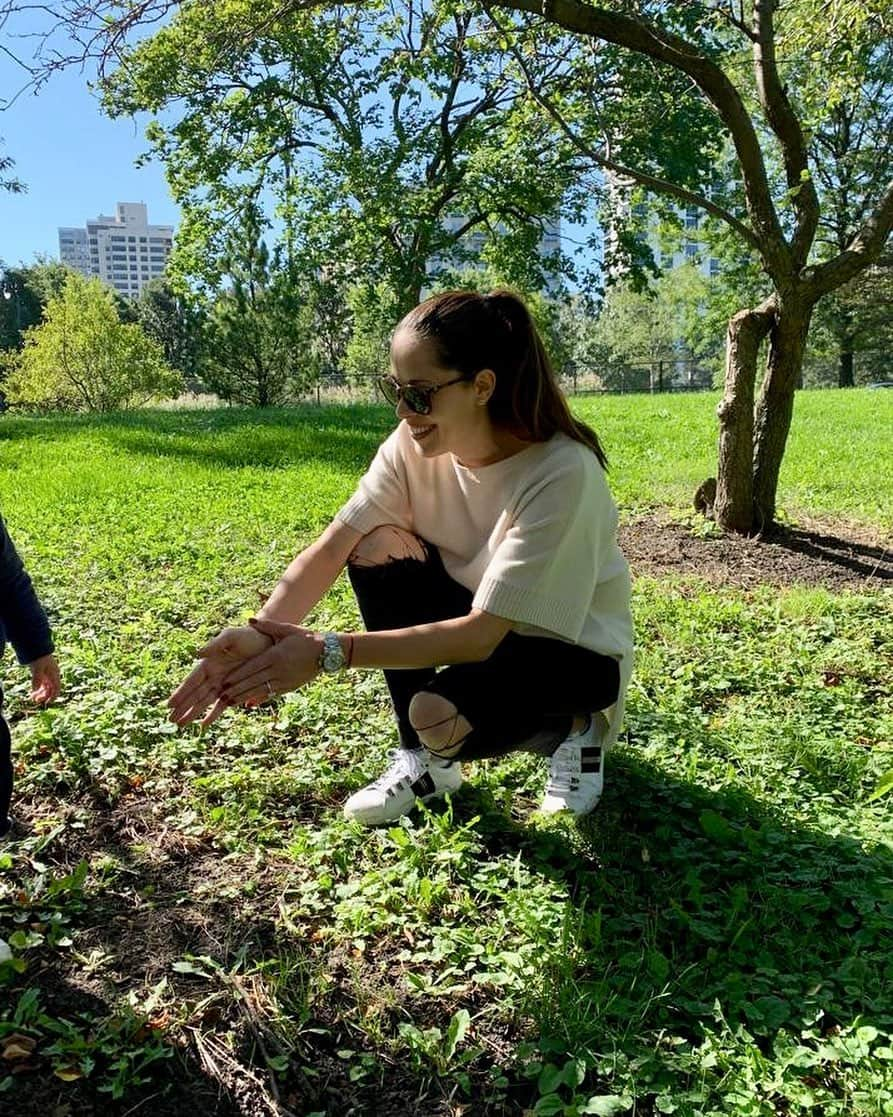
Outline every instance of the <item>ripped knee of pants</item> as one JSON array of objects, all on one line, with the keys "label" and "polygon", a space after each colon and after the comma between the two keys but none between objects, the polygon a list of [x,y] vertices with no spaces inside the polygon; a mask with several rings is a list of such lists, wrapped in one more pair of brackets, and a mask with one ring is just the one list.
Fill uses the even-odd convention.
[{"label": "ripped knee of pants", "polygon": [[409,706],[409,720],[421,743],[433,755],[446,759],[452,759],[459,753],[468,736],[473,732],[473,728],[451,701],[435,693],[421,691],[414,695]]},{"label": "ripped knee of pants", "polygon": [[355,567],[369,567],[380,566],[406,559],[411,559],[424,562],[428,556],[424,543],[419,537],[410,532],[395,525],[388,524],[377,527],[360,539],[348,559],[348,564]]}]

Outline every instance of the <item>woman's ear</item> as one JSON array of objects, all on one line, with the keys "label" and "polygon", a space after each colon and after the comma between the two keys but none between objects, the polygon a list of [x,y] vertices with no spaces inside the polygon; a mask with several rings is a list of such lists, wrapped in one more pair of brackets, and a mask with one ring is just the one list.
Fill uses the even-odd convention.
[{"label": "woman's ear", "polygon": [[496,377],[494,372],[490,368],[486,368],[479,371],[476,375],[473,384],[476,400],[476,404],[482,406],[486,404],[494,393],[496,384]]}]

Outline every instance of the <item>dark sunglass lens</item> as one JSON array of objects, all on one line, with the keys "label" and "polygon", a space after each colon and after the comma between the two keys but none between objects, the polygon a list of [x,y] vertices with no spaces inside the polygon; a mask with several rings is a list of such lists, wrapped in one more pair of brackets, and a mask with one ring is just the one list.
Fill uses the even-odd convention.
[{"label": "dark sunglass lens", "polygon": [[403,396],[406,403],[415,413],[424,415],[429,413],[431,409],[431,393],[422,388],[411,386],[407,386],[403,392]]},{"label": "dark sunglass lens", "polygon": [[398,390],[396,384],[388,377],[381,377],[378,381],[378,387],[387,402],[392,405],[396,405],[398,398]]}]

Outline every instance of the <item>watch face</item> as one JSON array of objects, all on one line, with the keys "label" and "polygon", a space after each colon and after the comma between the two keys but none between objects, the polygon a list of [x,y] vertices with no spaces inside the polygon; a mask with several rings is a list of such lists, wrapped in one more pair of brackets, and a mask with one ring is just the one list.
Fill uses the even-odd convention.
[{"label": "watch face", "polygon": [[345,661],[344,653],[336,636],[325,637],[324,646],[324,652],[322,658],[322,666],[324,671],[331,672],[338,671]]}]

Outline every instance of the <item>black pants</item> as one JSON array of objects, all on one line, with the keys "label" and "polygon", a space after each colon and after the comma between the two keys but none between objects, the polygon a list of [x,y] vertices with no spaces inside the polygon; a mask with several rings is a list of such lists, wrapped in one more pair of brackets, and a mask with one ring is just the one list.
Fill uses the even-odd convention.
[{"label": "black pants", "polygon": [[13,782],[13,771],[11,755],[11,740],[9,728],[2,715],[3,699],[3,691],[0,687],[0,833],[4,833],[10,806]]},{"label": "black pants", "polygon": [[[473,727],[456,756],[464,760],[499,756],[517,750],[549,752],[568,734],[575,716],[606,708],[616,701],[619,690],[619,665],[615,659],[557,639],[508,634],[486,661],[444,667],[385,671],[403,747],[420,748],[419,738],[407,717],[411,699],[419,690],[437,694],[451,701]],[[367,631],[379,631],[406,627],[468,615],[473,594],[448,576],[437,548],[425,542],[426,561],[410,558],[395,559],[380,565],[348,565],[348,572]]]}]

